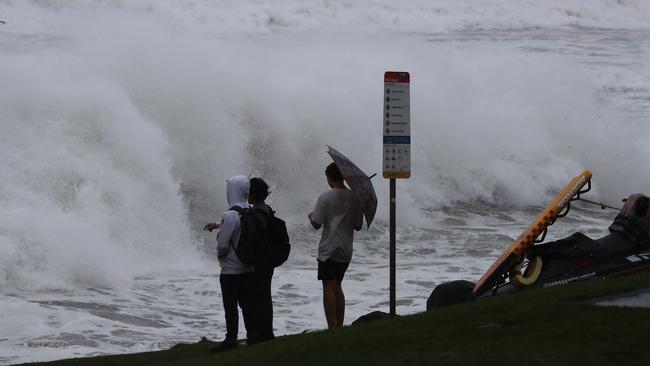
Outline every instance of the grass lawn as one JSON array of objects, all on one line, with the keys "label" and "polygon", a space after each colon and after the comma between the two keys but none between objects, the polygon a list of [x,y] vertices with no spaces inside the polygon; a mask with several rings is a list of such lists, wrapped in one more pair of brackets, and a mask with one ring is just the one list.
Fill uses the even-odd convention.
[{"label": "grass lawn", "polygon": [[179,345],[164,351],[57,361],[37,364],[54,366],[75,365],[175,365],[181,366],[204,365],[373,365],[552,365],[650,365],[650,308],[605,307],[592,305],[594,299],[615,294],[629,293],[650,288],[650,273],[630,277],[572,284],[550,289],[539,289],[484,299],[414,315],[378,321],[359,326],[351,326],[336,330],[279,337],[273,341],[250,347],[245,347],[219,354],[211,354],[208,350],[215,343],[207,342]]}]

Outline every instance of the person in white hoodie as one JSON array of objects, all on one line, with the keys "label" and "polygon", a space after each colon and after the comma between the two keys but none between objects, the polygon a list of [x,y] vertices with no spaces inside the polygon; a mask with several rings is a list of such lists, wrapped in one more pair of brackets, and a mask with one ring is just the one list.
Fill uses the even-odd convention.
[{"label": "person in white hoodie", "polygon": [[[217,254],[221,269],[220,282],[227,330],[225,339],[219,346],[213,347],[210,351],[217,352],[225,351],[237,347],[237,340],[239,320],[237,305],[241,308],[245,326],[247,331],[247,337],[250,342],[254,337],[252,331],[253,327],[252,278],[254,267],[242,263],[237,256],[235,249],[238,244],[241,232],[240,227],[240,216],[236,211],[229,209],[223,213],[221,224],[210,223],[205,226],[204,230],[220,229],[217,235]],[[248,208],[249,180],[246,176],[238,175],[227,180],[227,198],[229,207],[238,206],[242,208]]]}]

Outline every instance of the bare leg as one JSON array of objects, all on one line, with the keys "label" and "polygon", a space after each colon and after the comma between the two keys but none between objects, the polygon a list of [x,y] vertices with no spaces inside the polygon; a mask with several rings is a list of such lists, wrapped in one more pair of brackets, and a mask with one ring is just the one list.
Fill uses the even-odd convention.
[{"label": "bare leg", "polygon": [[337,318],[337,300],[336,296],[337,280],[323,280],[323,302],[325,314],[329,329],[336,328],[338,323]]},{"label": "bare leg", "polygon": [[337,327],[341,327],[343,326],[345,311],[345,297],[341,286],[341,282],[337,282],[336,287],[336,313]]}]

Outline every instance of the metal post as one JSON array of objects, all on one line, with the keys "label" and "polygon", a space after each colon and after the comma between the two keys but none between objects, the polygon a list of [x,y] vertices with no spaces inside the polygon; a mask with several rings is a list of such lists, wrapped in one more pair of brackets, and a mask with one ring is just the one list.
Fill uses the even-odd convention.
[{"label": "metal post", "polygon": [[396,315],[396,179],[390,179],[390,239],[389,256],[390,276],[389,274],[390,282],[390,316],[393,317]]}]

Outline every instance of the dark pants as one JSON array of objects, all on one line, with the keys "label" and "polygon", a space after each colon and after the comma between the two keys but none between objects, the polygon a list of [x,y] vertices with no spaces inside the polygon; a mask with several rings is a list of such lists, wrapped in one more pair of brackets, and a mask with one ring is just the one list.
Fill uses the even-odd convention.
[{"label": "dark pants", "polygon": [[220,274],[220,280],[227,330],[225,343],[235,343],[237,340],[239,319],[237,306],[241,307],[248,340],[254,338],[252,330],[253,329],[254,317],[252,298],[252,273],[247,273],[243,274]]},{"label": "dark pants", "polygon": [[257,266],[254,275],[254,301],[256,304],[256,330],[260,341],[268,340],[274,338],[273,329],[273,308],[271,290],[271,284],[274,271],[273,267],[268,268]]}]

